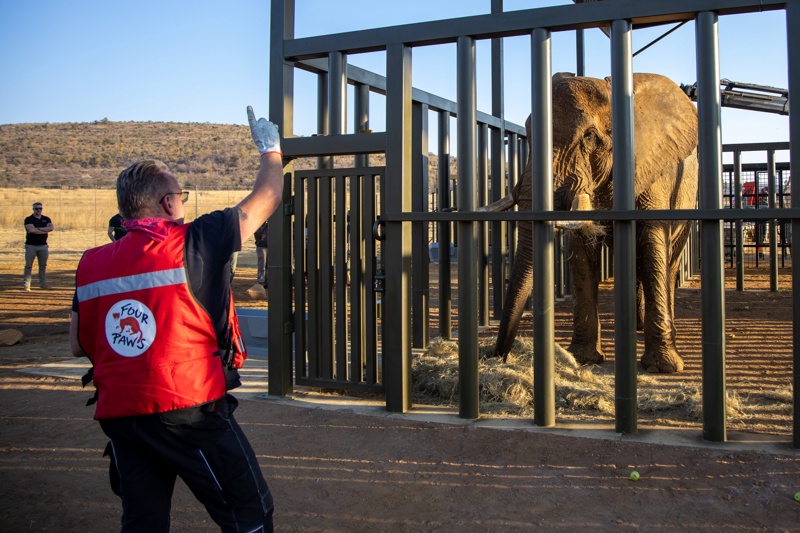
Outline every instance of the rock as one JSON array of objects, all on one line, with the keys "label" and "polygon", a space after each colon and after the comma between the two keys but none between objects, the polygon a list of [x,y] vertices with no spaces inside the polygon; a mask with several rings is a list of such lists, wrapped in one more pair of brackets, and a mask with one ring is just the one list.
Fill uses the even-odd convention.
[{"label": "rock", "polygon": [[11,329],[8,329],[0,331],[0,345],[8,346],[12,346],[18,342],[22,339],[23,335],[19,330]]},{"label": "rock", "polygon": [[266,291],[262,285],[257,283],[247,289],[246,294],[252,299],[257,300],[262,299],[266,299]]}]

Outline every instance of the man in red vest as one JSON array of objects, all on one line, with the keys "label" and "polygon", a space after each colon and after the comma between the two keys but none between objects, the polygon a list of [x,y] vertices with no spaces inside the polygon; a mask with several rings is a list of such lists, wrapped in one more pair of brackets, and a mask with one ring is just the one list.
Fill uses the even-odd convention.
[{"label": "man in red vest", "polygon": [[78,267],[69,342],[75,356],[88,356],[94,366],[90,376],[97,388],[95,417],[110,440],[107,450],[112,462],[112,488],[122,499],[122,532],[169,531],[171,499],[176,477],[180,476],[223,531],[272,532],[273,500],[250,444],[232,414],[239,402],[226,391],[240,385],[237,369],[246,357],[238,331],[230,286],[230,258],[280,204],[282,196],[282,157],[277,127],[263,118],[256,121],[251,107],[247,107],[252,136],[260,152],[260,166],[252,191],[234,207],[204,215],[184,225],[184,203],[189,197],[164,163],[156,160],[141,161],[121,172],[117,181],[118,206],[128,233],[126,238],[86,251]]}]

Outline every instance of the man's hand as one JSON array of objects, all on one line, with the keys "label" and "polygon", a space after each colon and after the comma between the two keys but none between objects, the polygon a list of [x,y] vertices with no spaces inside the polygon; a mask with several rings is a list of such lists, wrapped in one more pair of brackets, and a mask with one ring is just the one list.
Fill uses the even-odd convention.
[{"label": "man's hand", "polygon": [[279,134],[277,126],[264,118],[260,118],[256,121],[252,106],[247,106],[248,119],[252,137],[258,149],[261,154],[272,152],[281,153],[280,140]]}]

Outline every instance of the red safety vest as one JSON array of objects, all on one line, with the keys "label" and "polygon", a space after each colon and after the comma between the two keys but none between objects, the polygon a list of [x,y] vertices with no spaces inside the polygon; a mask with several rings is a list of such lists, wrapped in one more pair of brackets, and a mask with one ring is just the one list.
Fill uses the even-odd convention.
[{"label": "red safety vest", "polygon": [[94,367],[93,379],[97,390],[96,419],[103,419],[164,412],[198,405],[221,398],[226,394],[225,379],[219,353],[218,341],[210,316],[193,296],[187,282],[184,258],[184,244],[188,225],[173,226],[164,242],[157,242],[138,231],[131,231],[124,239],[86,251],[79,264],[76,276],[79,322],[78,337],[82,348],[89,355]]}]

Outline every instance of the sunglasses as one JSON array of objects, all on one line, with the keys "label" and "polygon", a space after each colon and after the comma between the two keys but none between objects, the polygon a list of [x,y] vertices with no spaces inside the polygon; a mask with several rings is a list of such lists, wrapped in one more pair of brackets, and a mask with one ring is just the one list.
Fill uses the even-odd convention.
[{"label": "sunglasses", "polygon": [[159,204],[161,204],[164,200],[167,197],[171,195],[180,195],[180,199],[182,203],[186,203],[188,199],[189,195],[189,191],[183,191],[179,192],[171,192],[166,194],[160,199]]},{"label": "sunglasses", "polygon": [[34,207],[33,210],[36,211],[41,211],[44,209],[41,207]]}]

